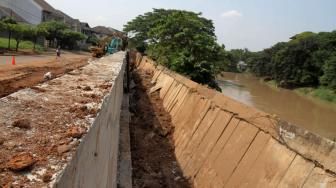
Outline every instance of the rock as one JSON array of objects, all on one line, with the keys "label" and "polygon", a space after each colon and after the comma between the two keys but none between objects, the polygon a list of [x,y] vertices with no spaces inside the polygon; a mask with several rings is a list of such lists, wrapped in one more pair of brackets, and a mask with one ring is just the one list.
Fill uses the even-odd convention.
[{"label": "rock", "polygon": [[129,85],[130,89],[132,89],[136,87],[136,86],[135,82],[132,80],[130,82],[130,87]]},{"label": "rock", "polygon": [[175,181],[179,181],[181,178],[182,177],[178,176],[174,178]]},{"label": "rock", "polygon": [[30,121],[27,119],[21,119],[14,121],[12,124],[13,127],[17,127],[23,129],[29,129],[31,128]]},{"label": "rock", "polygon": [[52,177],[52,173],[47,171],[47,172],[44,173],[42,177],[43,182],[45,182],[46,183],[51,181]]},{"label": "rock", "polygon": [[162,183],[161,185],[159,181],[160,180],[157,180],[153,178],[147,178],[144,180],[144,184],[143,187],[146,188],[152,188],[163,187]]},{"label": "rock", "polygon": [[92,91],[92,88],[90,86],[86,86],[82,89],[85,91]]},{"label": "rock", "polygon": [[47,72],[44,76],[44,80],[51,80],[53,76],[51,72]]},{"label": "rock", "polygon": [[33,157],[30,153],[23,153],[16,155],[11,158],[7,164],[7,166],[10,170],[17,171],[21,171],[26,169],[32,166],[35,162],[34,158]]},{"label": "rock", "polygon": [[78,139],[82,137],[85,132],[84,131],[84,130],[79,127],[75,126],[72,126],[72,128],[71,126],[67,132],[67,136],[70,137],[74,138],[78,138]]},{"label": "rock", "polygon": [[160,85],[156,85],[150,89],[149,94],[151,94],[161,89],[163,87]]},{"label": "rock", "polygon": [[3,145],[6,140],[4,138],[0,137],[0,145]]},{"label": "rock", "polygon": [[60,155],[61,154],[65,153],[71,150],[73,146],[72,144],[64,144],[66,145],[61,145],[57,147],[57,151]]}]

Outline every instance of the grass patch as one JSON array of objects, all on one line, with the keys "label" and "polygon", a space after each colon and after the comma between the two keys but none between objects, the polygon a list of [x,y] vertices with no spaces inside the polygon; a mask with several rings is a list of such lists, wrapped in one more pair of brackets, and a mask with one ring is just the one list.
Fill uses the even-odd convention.
[{"label": "grass patch", "polygon": [[336,92],[327,88],[322,87],[316,88],[307,87],[305,88],[299,88],[294,90],[300,94],[301,94],[314,97],[322,100],[327,101],[334,103],[336,103]]},{"label": "grass patch", "polygon": [[[33,50],[33,46],[34,46],[33,42],[24,40],[25,41],[21,41],[19,45],[19,50]],[[0,48],[7,49],[8,45],[8,38],[4,38],[0,37]],[[45,51],[43,47],[40,45],[36,44],[36,52],[40,52],[38,53]],[[16,47],[16,41],[13,39],[11,39],[10,49],[15,49]]]},{"label": "grass patch", "polygon": [[276,88],[278,88],[277,84],[275,80],[271,80],[269,81],[265,81],[265,83],[271,87]]}]

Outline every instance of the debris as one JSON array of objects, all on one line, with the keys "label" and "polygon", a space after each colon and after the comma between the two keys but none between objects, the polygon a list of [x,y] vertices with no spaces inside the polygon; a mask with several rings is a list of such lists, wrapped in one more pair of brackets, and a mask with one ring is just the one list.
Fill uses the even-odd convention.
[{"label": "debris", "polygon": [[162,87],[162,85],[156,85],[154,86],[150,89],[149,94],[151,94],[161,89]]},{"label": "debris", "polygon": [[42,178],[43,182],[47,182],[46,183],[51,181],[52,177],[52,173],[48,171],[47,171],[43,174]]},{"label": "debris", "polygon": [[99,88],[104,89],[108,89],[112,87],[112,84],[102,84],[104,85],[100,85]]},{"label": "debris", "polygon": [[90,86],[86,86],[82,89],[85,91],[92,91],[92,88]]},{"label": "debris", "polygon": [[54,77],[53,76],[51,72],[47,72],[44,76],[44,80],[50,80]]},{"label": "debris", "polygon": [[14,121],[12,124],[13,127],[17,127],[23,129],[29,129],[31,128],[30,121],[27,119],[21,119]]},{"label": "debris", "polygon": [[44,92],[46,92],[46,90],[42,88],[34,86],[30,88],[34,90],[35,90],[35,91],[43,93]]},{"label": "debris", "polygon": [[5,139],[1,137],[0,138],[0,145],[3,145],[5,141]]},{"label": "debris", "polygon": [[84,130],[76,126],[72,126],[67,132],[67,136],[69,137],[76,138],[81,138],[85,132],[84,131]]},{"label": "debris", "polygon": [[35,162],[34,158],[33,157],[30,153],[23,153],[16,155],[11,158],[7,164],[7,167],[11,170],[15,171],[19,171],[24,170],[32,166]]},{"label": "debris", "polygon": [[130,89],[132,89],[136,87],[136,86],[135,82],[132,80],[130,82],[130,87],[129,85]]},{"label": "debris", "polygon": [[61,154],[65,153],[71,150],[73,146],[72,144],[63,144],[65,145],[61,145],[57,147],[57,151],[60,155]]}]

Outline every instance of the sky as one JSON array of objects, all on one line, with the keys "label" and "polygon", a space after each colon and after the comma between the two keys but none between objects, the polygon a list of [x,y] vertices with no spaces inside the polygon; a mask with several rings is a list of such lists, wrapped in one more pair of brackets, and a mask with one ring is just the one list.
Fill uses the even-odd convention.
[{"label": "sky", "polygon": [[270,47],[278,42],[288,41],[291,36],[304,31],[311,31],[316,32],[336,30],[336,0],[140,0],[58,0],[45,0],[57,9],[61,10],[67,14],[74,18],[79,19],[83,22],[88,22],[91,27],[99,25],[103,25],[117,29],[122,30],[124,24],[141,14],[151,11],[153,8],[180,9],[197,12],[201,12],[203,17],[213,20],[217,35],[218,43],[225,45],[227,49],[246,48],[252,51],[258,51]]}]

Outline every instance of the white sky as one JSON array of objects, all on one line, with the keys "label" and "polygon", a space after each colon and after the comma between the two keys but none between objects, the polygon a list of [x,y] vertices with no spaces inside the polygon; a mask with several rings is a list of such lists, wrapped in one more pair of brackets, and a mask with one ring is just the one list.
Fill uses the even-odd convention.
[{"label": "white sky", "polygon": [[254,51],[269,47],[280,41],[287,41],[289,37],[304,31],[313,31],[315,32],[336,30],[336,1],[334,0],[144,0],[140,1],[132,0],[67,0],[46,0],[57,9],[61,10],[74,18],[80,19],[83,22],[87,22],[92,26],[103,25],[122,30],[123,25],[138,15],[152,10],[152,8],[166,8],[183,9],[198,12],[202,12],[204,17],[213,20],[216,28],[216,32],[219,43],[224,43],[227,49],[240,48],[247,48]]}]

